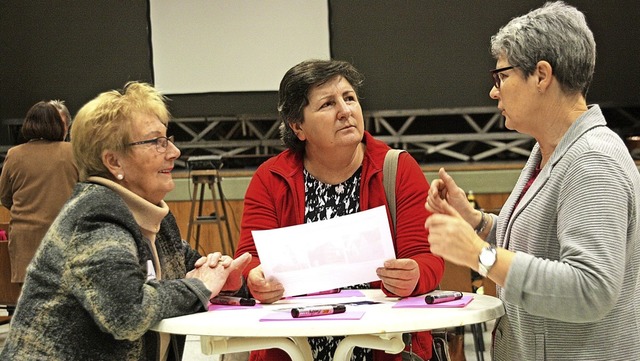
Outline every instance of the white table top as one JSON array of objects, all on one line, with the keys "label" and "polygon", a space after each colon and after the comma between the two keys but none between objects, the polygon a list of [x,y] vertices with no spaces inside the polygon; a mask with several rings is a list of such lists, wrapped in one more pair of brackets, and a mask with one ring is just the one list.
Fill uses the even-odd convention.
[{"label": "white table top", "polygon": [[227,337],[312,337],[334,335],[375,335],[421,331],[479,323],[498,318],[504,314],[503,303],[498,299],[491,296],[472,294],[465,294],[465,296],[473,296],[474,300],[462,308],[391,308],[399,298],[386,297],[380,290],[361,290],[367,299],[383,302],[379,304],[369,305],[347,306],[347,310],[356,310],[365,312],[360,320],[323,320],[322,316],[303,319],[293,319],[289,321],[276,321],[260,322],[261,318],[279,309],[312,304],[322,304],[353,301],[357,299],[340,297],[307,299],[285,299],[269,305],[230,310],[218,310],[165,319],[150,328],[156,331],[176,334]]}]

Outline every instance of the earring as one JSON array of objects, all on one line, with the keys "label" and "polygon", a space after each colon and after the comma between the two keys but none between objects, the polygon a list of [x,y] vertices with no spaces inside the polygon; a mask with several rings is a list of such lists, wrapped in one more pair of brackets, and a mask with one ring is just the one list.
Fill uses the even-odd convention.
[{"label": "earring", "polygon": [[119,174],[115,177],[119,180],[123,180],[124,179],[124,175],[123,174]]}]

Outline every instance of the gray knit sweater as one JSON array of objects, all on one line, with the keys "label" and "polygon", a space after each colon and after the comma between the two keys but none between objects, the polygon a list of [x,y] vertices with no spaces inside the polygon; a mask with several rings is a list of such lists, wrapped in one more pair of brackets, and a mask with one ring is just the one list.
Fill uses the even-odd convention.
[{"label": "gray knit sweater", "polygon": [[599,107],[593,105],[567,131],[548,162],[516,207],[516,201],[541,157],[537,144],[512,193],[501,211],[497,225],[492,231],[497,244],[516,252],[503,289],[498,292],[505,304],[506,314],[496,325],[494,360],[640,360],[640,279],[640,175],[621,138],[608,128]]},{"label": "gray knit sweater", "polygon": [[[149,241],[145,239],[128,206],[116,192],[102,185],[87,183],[79,183],[43,240],[42,244],[28,269],[23,291],[14,315],[10,332],[0,356],[0,360],[118,360],[157,360],[159,352],[159,336],[148,329],[163,318],[203,311],[211,294],[201,281],[194,279],[182,279],[200,255],[182,241],[174,218],[170,212],[162,221],[155,240],[162,271],[162,281],[148,277],[147,266],[154,259]],[[168,359],[178,359],[180,346],[174,337]]]}]

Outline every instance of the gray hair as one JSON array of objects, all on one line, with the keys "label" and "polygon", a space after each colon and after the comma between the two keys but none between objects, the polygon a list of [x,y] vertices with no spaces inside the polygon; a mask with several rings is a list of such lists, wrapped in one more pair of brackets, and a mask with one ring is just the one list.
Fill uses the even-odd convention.
[{"label": "gray hair", "polygon": [[595,70],[596,46],[592,31],[588,27],[584,14],[572,6],[568,5],[561,1],[556,2],[548,2],[540,8],[531,11],[527,14],[513,19],[499,30],[491,39],[491,52],[494,58],[505,57],[510,65],[519,67],[524,73],[526,78],[534,73],[537,63],[544,60],[551,64],[553,71],[563,90],[568,93],[580,92],[585,98]]},{"label": "gray hair", "polygon": [[61,114],[62,115],[66,116],[67,126],[69,126],[72,121],[72,117],[68,109],[63,100],[51,100],[48,102],[56,107],[56,108]]},{"label": "gray hair", "polygon": [[346,61],[332,60],[313,60],[302,61],[287,71],[280,83],[279,92],[278,111],[281,122],[279,129],[282,142],[290,149],[298,153],[303,153],[305,143],[298,139],[289,124],[294,123],[303,124],[303,108],[309,104],[308,97],[310,89],[323,84],[336,77],[340,76],[346,79],[357,93],[364,80],[364,76],[352,65]]}]

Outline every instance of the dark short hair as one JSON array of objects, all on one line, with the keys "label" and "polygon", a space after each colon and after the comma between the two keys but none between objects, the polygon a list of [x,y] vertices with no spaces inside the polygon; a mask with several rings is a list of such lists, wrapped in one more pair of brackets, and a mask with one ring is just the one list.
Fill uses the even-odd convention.
[{"label": "dark short hair", "polygon": [[31,107],[27,113],[20,131],[23,138],[27,141],[35,139],[42,139],[52,141],[60,141],[64,140],[65,133],[65,129],[63,121],[59,112],[55,106],[46,101],[40,101]]},{"label": "dark short hair", "polygon": [[348,81],[356,93],[364,81],[364,76],[352,65],[346,61],[334,60],[318,60],[314,59],[301,62],[287,71],[281,81],[279,89],[278,112],[281,122],[279,130],[282,142],[290,149],[296,152],[302,152],[304,148],[304,142],[299,140],[288,124],[294,123],[303,123],[303,108],[309,104],[308,96],[311,88],[321,85],[338,76],[342,77]]}]

